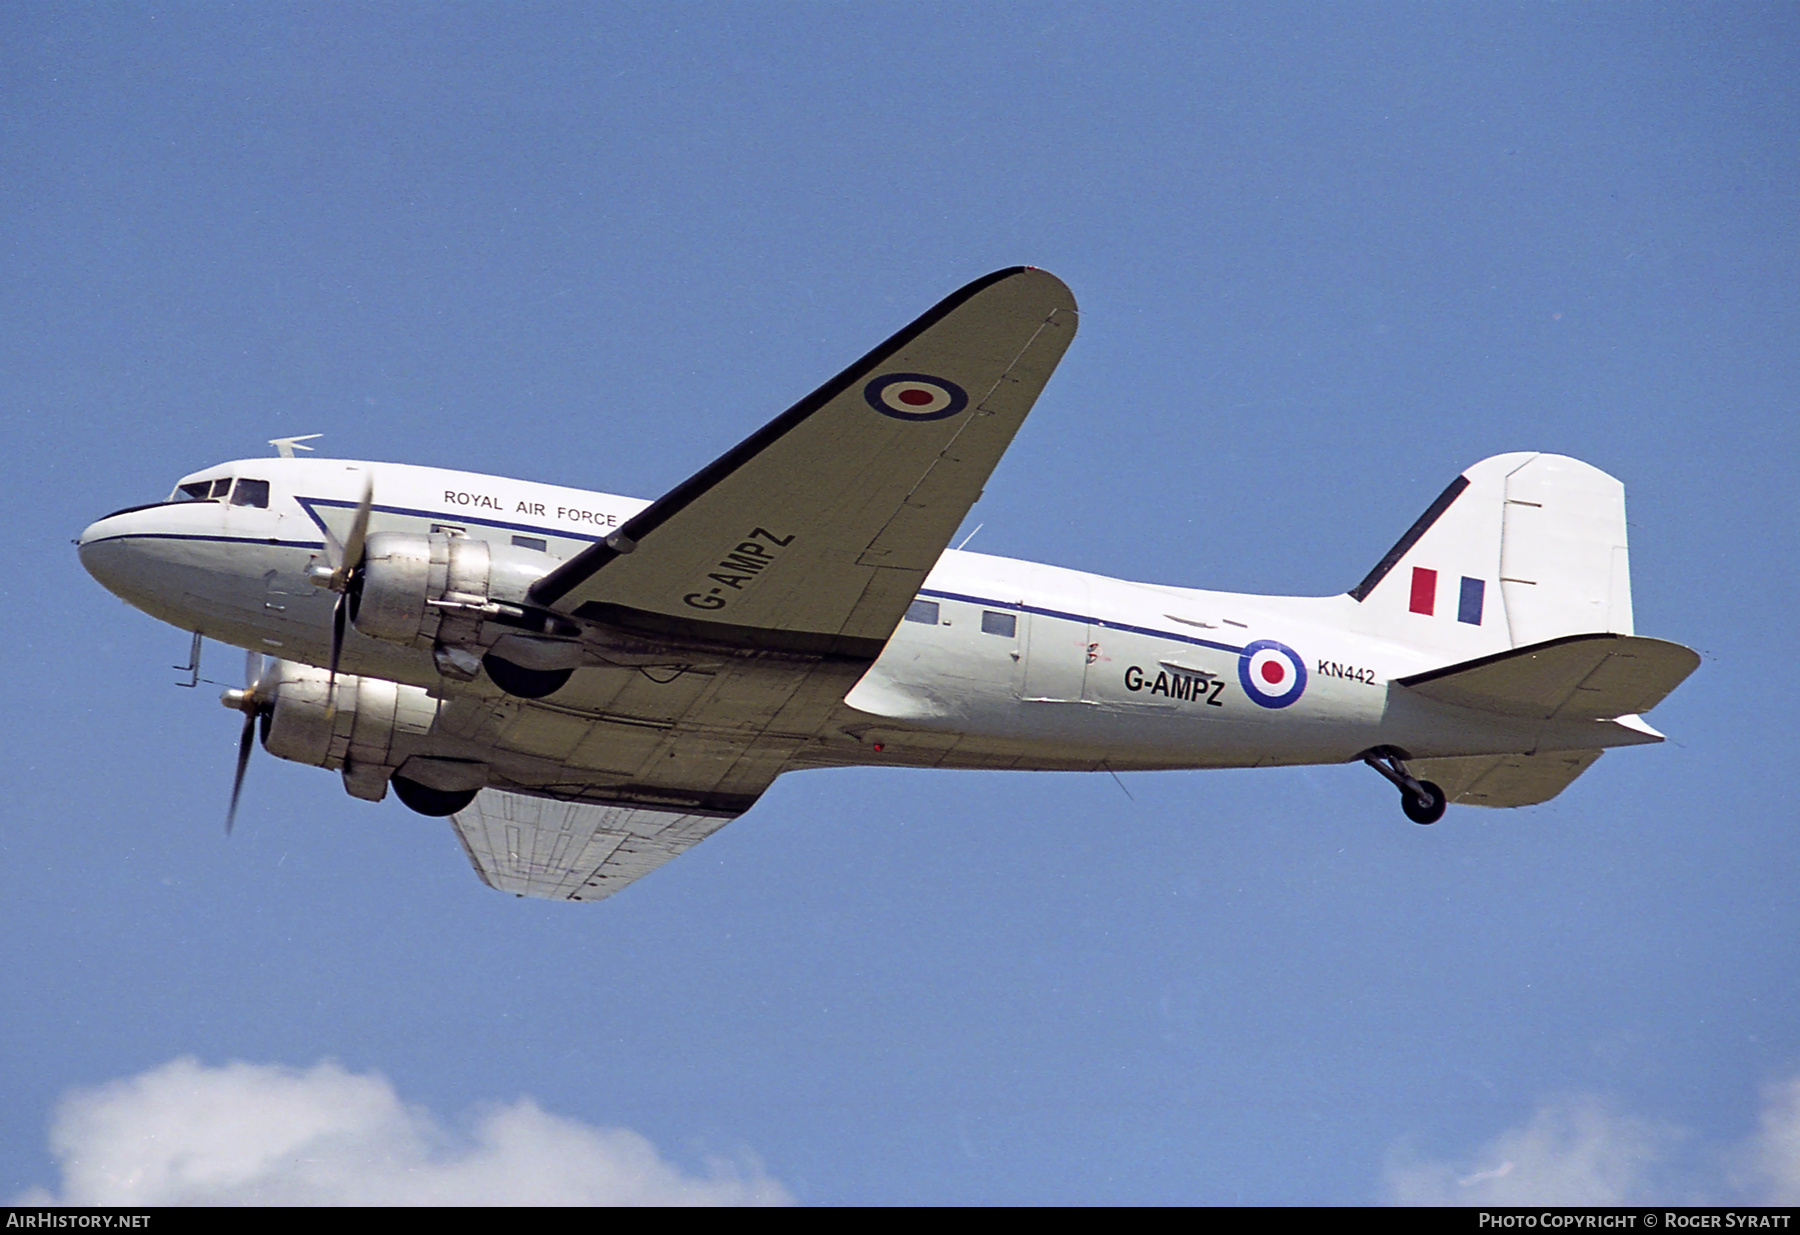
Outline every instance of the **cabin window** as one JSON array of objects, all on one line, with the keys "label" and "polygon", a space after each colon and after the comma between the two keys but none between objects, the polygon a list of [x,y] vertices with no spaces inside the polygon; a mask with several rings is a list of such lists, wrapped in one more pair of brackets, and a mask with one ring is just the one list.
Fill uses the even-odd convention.
[{"label": "cabin window", "polygon": [[547,553],[547,539],[515,535],[510,538],[513,546]]},{"label": "cabin window", "polygon": [[231,502],[232,506],[267,508],[269,504],[270,492],[270,484],[267,480],[241,479],[237,481]]},{"label": "cabin window", "polygon": [[903,617],[907,621],[935,625],[939,622],[940,608],[938,602],[924,599],[914,599]]},{"label": "cabin window", "polygon": [[1016,615],[1012,613],[984,610],[982,614],[982,632],[1011,638],[1016,636]]}]

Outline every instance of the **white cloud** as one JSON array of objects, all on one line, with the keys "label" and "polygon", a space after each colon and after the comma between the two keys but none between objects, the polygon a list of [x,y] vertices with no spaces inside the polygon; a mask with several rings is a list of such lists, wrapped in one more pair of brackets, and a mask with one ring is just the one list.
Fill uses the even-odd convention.
[{"label": "white cloud", "polygon": [[1764,1102],[1757,1133],[1734,1155],[1738,1167],[1733,1180],[1740,1192],[1762,1204],[1785,1207],[1800,1204],[1800,1076],[1764,1089]]},{"label": "white cloud", "polygon": [[212,1068],[185,1057],[128,1079],[65,1096],[54,1118],[50,1145],[63,1173],[57,1193],[36,1189],[11,1203],[31,1205],[336,1204],[363,1205],[723,1205],[792,1203],[788,1192],[752,1162],[710,1161],[703,1175],[693,1175],[664,1160],[648,1140],[630,1130],[599,1128],[547,1113],[528,1098],[479,1112],[465,1135],[452,1134],[428,1110],[403,1104],[385,1077],[350,1073],[330,1061],[305,1070],[238,1062]]},{"label": "white cloud", "polygon": [[1419,1161],[1402,1151],[1390,1156],[1386,1179],[1390,1202],[1404,1205],[1614,1205],[1630,1203],[1639,1196],[1648,1173],[1664,1159],[1676,1135],[1670,1130],[1611,1113],[1591,1098],[1542,1106],[1527,1125],[1501,1134],[1467,1164]]},{"label": "white cloud", "polygon": [[1740,1143],[1722,1146],[1699,1144],[1673,1126],[1618,1113],[1593,1096],[1543,1104],[1524,1126],[1503,1132],[1465,1162],[1424,1160],[1406,1145],[1390,1153],[1384,1179],[1387,1201],[1401,1205],[1525,1206],[1530,1205],[1744,1204],[1787,1205],[1800,1203],[1800,1077],[1766,1088],[1756,1131]]}]

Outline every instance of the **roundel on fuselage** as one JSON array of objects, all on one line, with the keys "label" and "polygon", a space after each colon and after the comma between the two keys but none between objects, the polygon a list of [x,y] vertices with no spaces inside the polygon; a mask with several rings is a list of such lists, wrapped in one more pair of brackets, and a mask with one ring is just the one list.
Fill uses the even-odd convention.
[{"label": "roundel on fuselage", "polygon": [[927,421],[947,418],[965,410],[969,397],[961,387],[945,379],[924,374],[896,373],[877,377],[864,387],[865,399],[874,410],[896,419]]},{"label": "roundel on fuselage", "polygon": [[1307,675],[1302,658],[1291,648],[1275,640],[1258,640],[1244,647],[1240,655],[1239,666],[1240,683],[1250,701],[1266,708],[1277,709],[1289,706],[1300,698],[1306,687]]}]

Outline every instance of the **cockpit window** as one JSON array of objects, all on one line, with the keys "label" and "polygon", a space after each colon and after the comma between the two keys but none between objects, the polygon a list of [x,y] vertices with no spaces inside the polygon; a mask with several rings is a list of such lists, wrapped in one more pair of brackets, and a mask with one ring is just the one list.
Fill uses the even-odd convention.
[{"label": "cockpit window", "polygon": [[231,501],[232,506],[244,506],[262,508],[267,508],[269,504],[270,486],[268,481],[255,479],[238,479]]},{"label": "cockpit window", "polygon": [[228,477],[201,480],[179,485],[169,501],[182,501],[227,500],[232,490],[232,479]]}]

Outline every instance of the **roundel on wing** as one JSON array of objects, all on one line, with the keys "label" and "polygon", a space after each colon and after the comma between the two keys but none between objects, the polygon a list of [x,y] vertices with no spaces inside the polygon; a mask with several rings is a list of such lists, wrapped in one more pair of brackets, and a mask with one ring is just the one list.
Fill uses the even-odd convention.
[{"label": "roundel on wing", "polygon": [[969,397],[961,387],[945,379],[923,374],[896,373],[882,376],[870,381],[864,388],[865,399],[873,409],[885,415],[902,420],[927,421],[947,418],[965,410]]},{"label": "roundel on wing", "polygon": [[1307,675],[1302,659],[1297,652],[1282,643],[1272,640],[1258,640],[1244,647],[1239,660],[1240,683],[1250,701],[1266,708],[1277,709],[1289,706],[1300,698],[1306,687]]}]

